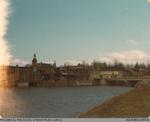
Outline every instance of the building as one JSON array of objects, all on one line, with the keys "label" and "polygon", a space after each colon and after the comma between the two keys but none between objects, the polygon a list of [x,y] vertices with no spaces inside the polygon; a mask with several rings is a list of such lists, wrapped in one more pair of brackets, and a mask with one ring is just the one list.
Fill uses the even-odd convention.
[{"label": "building", "polygon": [[36,54],[34,54],[31,65],[23,66],[25,67],[13,66],[1,66],[0,69],[0,75],[4,77],[0,77],[0,86],[18,86],[35,86],[47,83],[52,84],[54,84],[56,72],[55,74],[56,64],[56,62],[53,63],[55,64],[39,63],[36,57]]},{"label": "building", "polygon": [[112,71],[114,70],[110,71],[105,71],[98,70],[94,71],[91,71],[89,78],[90,80],[101,79],[109,79],[118,77],[122,77],[123,72],[121,71]]}]

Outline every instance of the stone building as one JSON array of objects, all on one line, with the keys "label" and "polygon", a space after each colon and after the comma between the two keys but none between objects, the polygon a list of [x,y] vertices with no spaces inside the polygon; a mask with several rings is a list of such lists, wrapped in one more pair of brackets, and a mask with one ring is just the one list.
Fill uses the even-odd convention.
[{"label": "stone building", "polygon": [[95,71],[91,71],[89,78],[90,80],[101,79],[109,79],[117,77],[122,77],[123,72],[121,71],[112,71],[114,70],[110,71],[106,71],[96,70]]},{"label": "stone building", "polygon": [[66,81],[67,84],[70,85],[86,84],[90,84],[88,83],[89,79],[89,71],[88,67],[82,66],[65,66],[60,68],[61,74],[61,79],[62,81]]},{"label": "stone building", "polygon": [[30,82],[28,82],[32,85],[37,85],[38,83],[40,84],[48,82],[51,84],[53,81],[54,83],[55,74],[56,62],[54,62],[53,66],[52,64],[44,63],[40,62],[42,63],[38,63],[36,56],[36,55],[35,53],[32,61],[31,69],[32,71],[31,70],[31,75]]},{"label": "stone building", "polygon": [[31,65],[27,65],[23,67],[15,66],[0,66],[0,76],[1,74],[0,81],[0,86],[4,85],[5,86],[34,86],[46,84],[54,84],[56,72],[55,74],[56,64],[56,62],[53,63],[55,64],[39,63],[36,57],[36,54],[34,54]]}]

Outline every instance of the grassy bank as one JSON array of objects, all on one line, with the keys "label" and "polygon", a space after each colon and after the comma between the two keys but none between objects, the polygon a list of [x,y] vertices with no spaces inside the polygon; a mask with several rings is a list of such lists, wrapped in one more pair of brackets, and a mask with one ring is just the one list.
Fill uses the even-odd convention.
[{"label": "grassy bank", "polygon": [[113,117],[117,118],[136,117],[146,117],[150,116],[150,85],[144,84],[145,85],[140,85],[136,88],[128,92],[115,97],[110,100],[107,101],[101,105],[97,106],[86,112],[79,115],[79,117],[84,118],[89,118],[87,117],[96,118],[100,118],[98,117],[105,118],[109,118]]}]

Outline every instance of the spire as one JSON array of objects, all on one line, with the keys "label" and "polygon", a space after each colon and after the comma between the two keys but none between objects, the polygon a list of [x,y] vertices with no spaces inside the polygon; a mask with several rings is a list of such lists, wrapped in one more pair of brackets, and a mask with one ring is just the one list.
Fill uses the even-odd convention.
[{"label": "spire", "polygon": [[36,54],[34,52],[34,58],[36,58]]},{"label": "spire", "polygon": [[33,60],[32,61],[32,65],[36,65],[37,63],[36,54],[34,52]]}]

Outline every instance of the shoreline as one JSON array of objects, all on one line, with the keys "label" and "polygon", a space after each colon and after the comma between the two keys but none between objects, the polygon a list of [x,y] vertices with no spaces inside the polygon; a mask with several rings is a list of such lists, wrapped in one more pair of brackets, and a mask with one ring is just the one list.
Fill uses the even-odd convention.
[{"label": "shoreline", "polygon": [[66,85],[52,86],[48,86],[42,85],[40,86],[26,86],[28,87],[24,86],[19,87],[13,86],[0,86],[0,89],[17,89],[15,88],[19,89],[17,88],[21,89],[28,88],[26,89],[31,88],[70,88],[83,87],[122,87],[133,88],[135,87],[126,86],[112,85],[114,86],[108,85],[100,85],[102,86],[98,85],[78,85],[74,86],[72,85],[68,86]]},{"label": "shoreline", "polygon": [[150,85],[146,83],[142,84],[137,84],[135,88],[127,92],[114,97],[112,99],[108,100],[100,105],[94,107],[85,112],[80,113],[78,116],[80,118],[137,118],[149,117],[150,115]]},{"label": "shoreline", "polygon": [[90,87],[97,86],[110,86],[114,87],[112,86],[127,87],[133,87],[136,85],[131,86],[133,85],[121,84],[116,83],[112,84],[108,84],[110,83],[104,84],[94,84],[93,81],[85,80],[87,81],[79,81],[81,80],[76,81],[72,80],[73,81],[58,80],[60,81],[45,81],[29,82],[20,82],[16,83],[18,82],[11,84],[2,84],[1,83],[0,88],[2,87],[9,88],[23,88],[38,87],[81,87],[92,86]]}]

